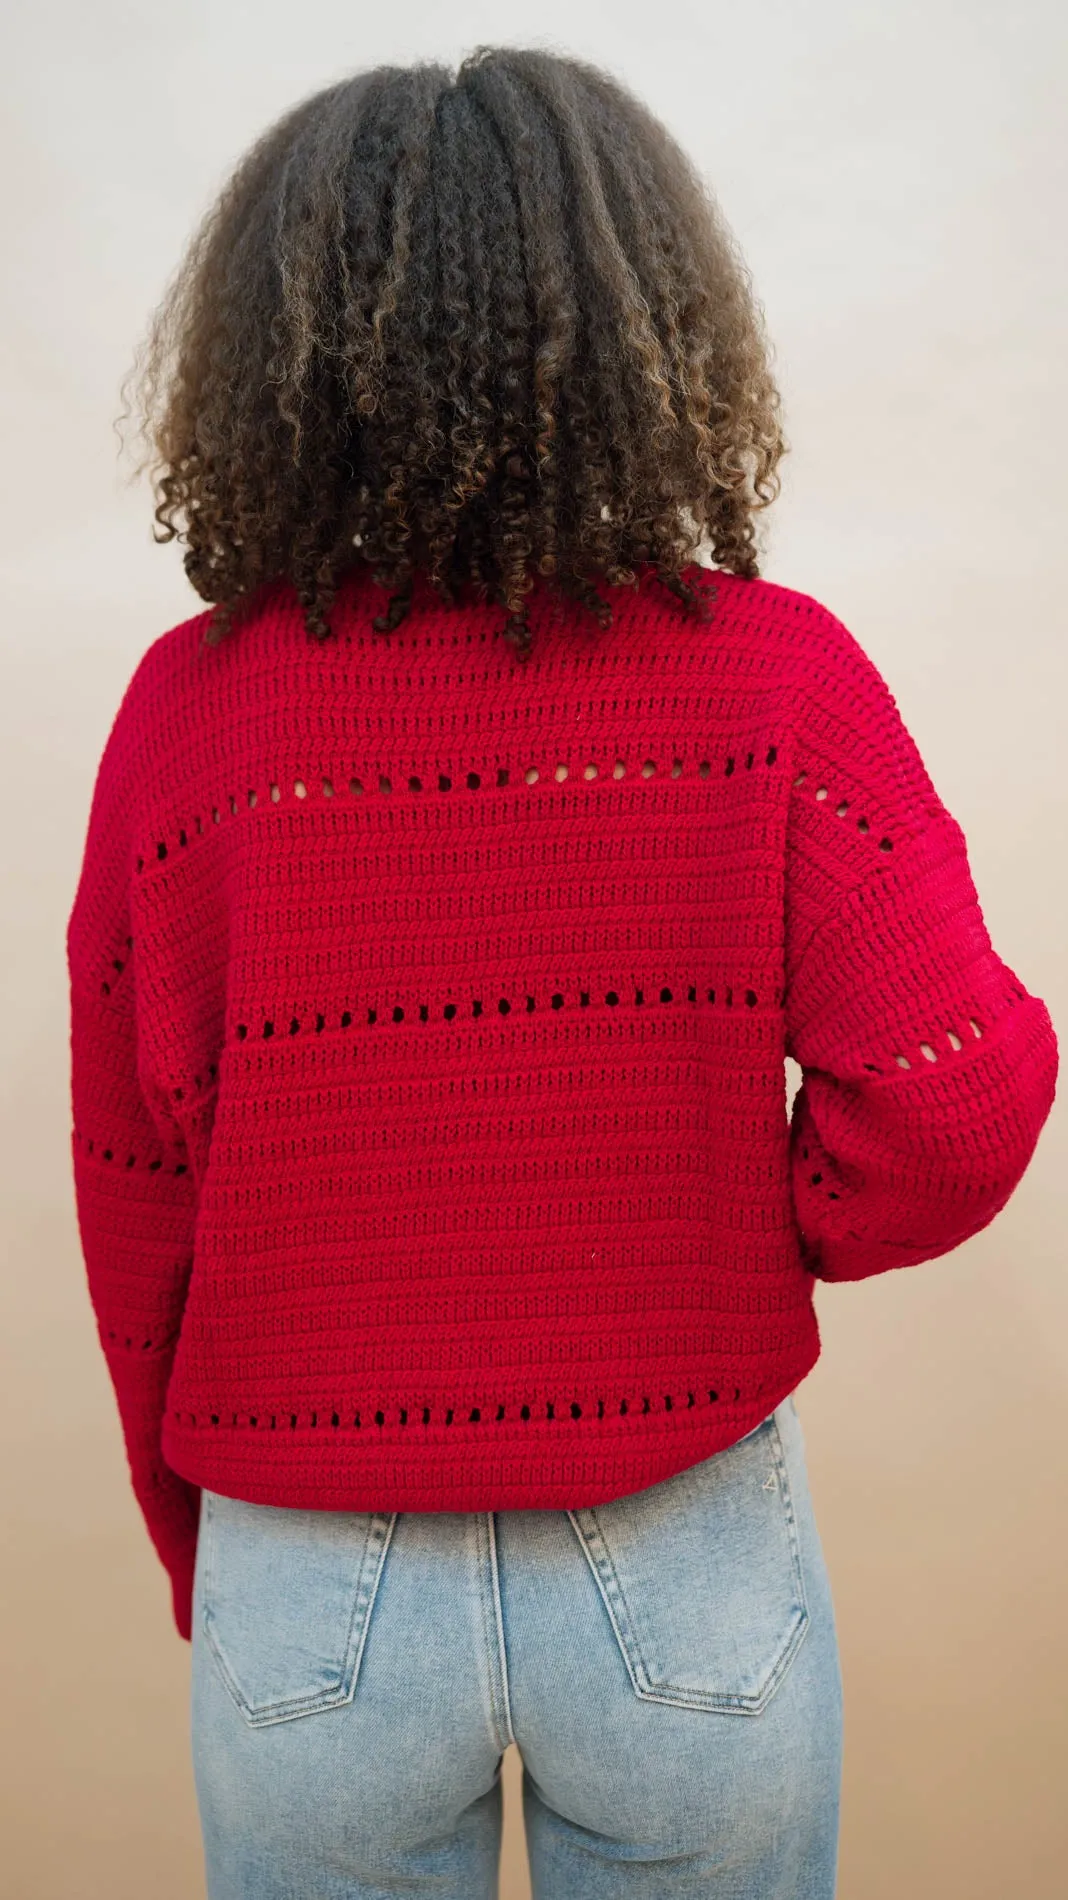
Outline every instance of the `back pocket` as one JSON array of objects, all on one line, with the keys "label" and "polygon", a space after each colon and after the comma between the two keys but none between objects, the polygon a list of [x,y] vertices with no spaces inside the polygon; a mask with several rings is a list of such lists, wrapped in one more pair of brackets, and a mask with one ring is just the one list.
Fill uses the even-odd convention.
[{"label": "back pocket", "polygon": [[[635,1494],[568,1514],[595,1577],[636,1695],[646,1700],[729,1713],[758,1714],[767,1706],[804,1638],[809,1618],[780,1412],[774,1414],[733,1446]],[[783,1425],[798,1458],[803,1456],[800,1438],[780,1408]]]},{"label": "back pocket", "polygon": [[223,1680],[249,1725],[261,1726],[337,1707],[352,1700],[380,1577],[397,1513],[321,1512],[253,1504],[204,1491],[201,1516],[200,1589],[202,1628]]}]

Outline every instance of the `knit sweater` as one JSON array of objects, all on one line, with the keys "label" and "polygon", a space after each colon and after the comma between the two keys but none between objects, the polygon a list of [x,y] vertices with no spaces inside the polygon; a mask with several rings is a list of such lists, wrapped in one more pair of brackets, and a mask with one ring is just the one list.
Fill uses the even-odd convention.
[{"label": "knit sweater", "polygon": [[[134,672],[100,762],[68,937],[76,1200],[88,1285],[121,1416],[133,1484],[188,1636],[200,1487],[267,1505],[337,1510],[433,1511],[594,1506],[664,1479],[738,1440],[793,1390],[818,1358],[813,1280],[853,1281],[943,1255],[989,1224],[1021,1180],[1054,1097],[1058,1047],[1047,1009],[991,948],[958,824],[940,801],[886,682],[841,621],[802,593],[692,567],[685,578],[714,599],[701,626],[645,567],[635,590],[616,590],[608,630],[540,579],[530,595],[534,648],[525,666],[498,635],[499,608],[447,605],[417,576],[411,617],[386,638],[370,628],[387,595],[363,569],[344,580],[327,642],[311,640],[289,583],[276,584],[221,646],[205,646],[203,613],[157,638]],[[784,1056],[804,1077],[788,1114]]]}]

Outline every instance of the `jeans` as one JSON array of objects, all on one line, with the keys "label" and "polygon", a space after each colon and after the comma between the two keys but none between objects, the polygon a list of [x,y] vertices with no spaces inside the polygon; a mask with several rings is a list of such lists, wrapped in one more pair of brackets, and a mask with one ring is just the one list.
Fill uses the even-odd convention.
[{"label": "jeans", "polygon": [[644,1900],[697,1895],[716,1900],[834,1900],[841,1748],[841,1688],[831,1595],[806,1480],[803,1434],[792,1397],[736,1445],[644,1490],[595,1508],[461,1513],[320,1512],[253,1505],[204,1492],[194,1594],[192,1697],[193,1758],[211,1900],[384,1900],[424,1894],[439,1900],[489,1900],[496,1895],[502,1815],[501,1752],[515,1740],[522,1760],[523,1806],[534,1900]]}]

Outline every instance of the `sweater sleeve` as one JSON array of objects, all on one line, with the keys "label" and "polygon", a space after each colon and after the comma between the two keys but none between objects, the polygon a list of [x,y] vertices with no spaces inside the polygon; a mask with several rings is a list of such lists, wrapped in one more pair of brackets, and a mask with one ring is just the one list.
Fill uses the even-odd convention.
[{"label": "sweater sleeve", "polygon": [[856,1280],[944,1255],[989,1224],[1017,1188],[1055,1098],[1059,1048],[1048,1010],[995,952],[980,908],[962,829],[938,797],[886,684],[850,638],[840,632],[850,688],[815,711],[799,753],[787,937],[786,1051],[803,1069],[789,1132],[793,1195],[807,1266],[825,1281]]},{"label": "sweater sleeve", "polygon": [[176,1628],[189,1639],[200,1492],[166,1465],[161,1454],[161,1428],[192,1256],[195,1204],[194,1178],[180,1129],[168,1111],[164,1092],[147,1072],[137,1023],[138,957],[131,917],[130,876],[132,865],[130,776],[124,765],[120,715],[99,768],[78,888],[68,926],[73,1176],[78,1223],[89,1293],[119,1412],[134,1492],[156,1549],[170,1577]]}]

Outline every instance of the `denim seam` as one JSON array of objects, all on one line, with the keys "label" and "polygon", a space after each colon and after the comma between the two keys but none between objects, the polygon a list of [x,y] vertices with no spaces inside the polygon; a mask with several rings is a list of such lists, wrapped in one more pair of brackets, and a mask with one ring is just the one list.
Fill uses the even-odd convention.
[{"label": "denim seam", "polygon": [[[495,1742],[502,1750],[513,1740],[506,1677],[502,1677],[503,1656],[498,1646],[498,1628],[495,1609],[492,1617],[487,1599],[487,1581],[492,1589],[496,1581],[495,1542],[489,1512],[474,1513],[477,1584],[482,1623],[489,1688],[489,1710],[491,1731]],[[486,1562],[483,1561],[483,1537],[486,1533]],[[504,1714],[503,1725],[500,1718],[502,1703]]]},{"label": "denim seam", "polygon": [[794,1618],[785,1643],[768,1676],[759,1696],[738,1696],[714,1691],[658,1690],[652,1685],[620,1578],[593,1508],[587,1512],[590,1528],[583,1527],[575,1510],[568,1512],[607,1611],[634,1690],[642,1700],[725,1713],[758,1714],[767,1706],[794,1658],[809,1628],[810,1616],[784,1446],[775,1413],[747,1436],[766,1428],[772,1448],[784,1524],[788,1540],[794,1589]]},{"label": "denim seam", "polygon": [[370,1517],[354,1580],[355,1586],[343,1657],[335,1683],[311,1694],[283,1696],[261,1706],[251,1703],[240,1684],[216,1632],[211,1609],[212,1562],[214,1557],[214,1513],[210,1493],[208,1497],[209,1534],[202,1617],[205,1635],[225,1685],[249,1727],[262,1727],[343,1706],[353,1697],[385,1557],[391,1538],[397,1514],[373,1513]]}]

